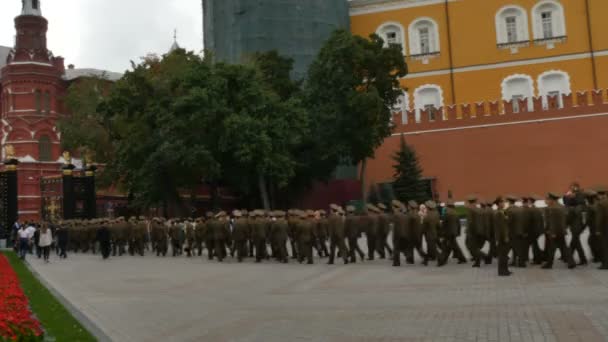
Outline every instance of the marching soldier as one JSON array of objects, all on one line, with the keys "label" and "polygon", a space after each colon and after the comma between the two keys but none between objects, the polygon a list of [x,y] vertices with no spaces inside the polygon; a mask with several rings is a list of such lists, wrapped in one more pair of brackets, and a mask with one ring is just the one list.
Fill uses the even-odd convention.
[{"label": "marching soldier", "polygon": [[427,201],[425,204],[428,210],[427,214],[423,221],[423,227],[422,231],[427,245],[427,250],[424,259],[423,264],[427,267],[429,259],[437,260],[437,235],[440,228],[440,217],[438,212],[436,203],[433,201]]},{"label": "marching soldier", "polygon": [[598,194],[596,220],[597,231],[599,235],[600,239],[600,253],[602,257],[602,262],[599,268],[601,270],[608,270],[608,192],[605,187],[600,187],[596,190]]},{"label": "marching soldier", "polygon": [[359,221],[361,225],[361,231],[365,232],[367,238],[368,252],[368,260],[374,260],[375,254],[375,250],[377,246],[378,217],[379,209],[372,204],[367,204],[367,212],[365,216],[359,217]]},{"label": "marching soldier", "polygon": [[409,200],[408,205],[409,209],[406,215],[408,219],[408,223],[407,226],[408,230],[407,237],[408,235],[407,257],[406,262],[409,264],[414,264],[415,260],[414,254],[414,250],[418,251],[419,256],[424,259],[426,257],[426,253],[422,249],[422,219],[418,211],[419,207],[417,201]]},{"label": "marching soldier", "polygon": [[358,253],[361,260],[365,259],[364,253],[360,248],[358,244],[358,238],[360,237],[360,233],[359,229],[360,225],[360,221],[359,217],[355,215],[355,207],[350,205],[347,208],[347,213],[344,226],[346,237],[347,235],[350,262],[356,263],[356,253]]},{"label": "marching soldier", "polygon": [[329,254],[326,243],[328,235],[328,225],[325,210],[319,210],[315,212],[316,225],[315,223],[314,227],[314,231],[315,243],[318,253],[321,258],[329,256]]},{"label": "marching soldier", "polygon": [[527,247],[527,237],[525,234],[526,230],[525,225],[525,217],[524,208],[516,206],[517,197],[510,194],[507,198],[509,206],[507,210],[507,215],[509,219],[509,227],[511,246],[513,253],[513,260],[510,266],[515,266],[525,268],[528,259],[526,245]]},{"label": "marching soldier", "polygon": [[229,238],[230,232],[229,233],[228,223],[225,211],[220,211],[216,216],[216,220],[213,220],[210,228],[212,231],[213,236],[214,252],[218,259],[218,261],[222,262],[226,256],[226,244]]},{"label": "marching soldier", "polygon": [[204,229],[204,224],[203,219],[199,217],[195,221],[193,225],[194,225],[194,232],[195,238],[194,247],[197,251],[197,256],[202,256],[205,230]]},{"label": "marching soldier", "polygon": [[601,244],[599,231],[597,224],[598,207],[597,196],[597,192],[590,190],[585,191],[586,201],[586,225],[589,229],[588,244],[590,248],[592,260],[593,263],[601,262]]},{"label": "marching soldier", "polygon": [[573,260],[571,252],[566,243],[565,237],[566,233],[566,209],[558,203],[559,196],[553,193],[548,193],[546,201],[547,201],[547,208],[545,208],[545,214],[547,226],[546,228],[547,258],[546,263],[541,267],[544,269],[552,269],[554,260],[556,248],[559,248],[565,261],[570,269],[575,268],[576,265]]},{"label": "marching soldier", "polygon": [[215,216],[213,212],[210,211],[206,213],[206,220],[204,226],[203,224],[204,231],[203,235],[205,240],[205,246],[208,251],[208,260],[213,260],[215,250],[214,245],[214,234],[212,226],[215,220]]},{"label": "marching soldier", "polygon": [[276,259],[283,263],[288,263],[288,257],[289,257],[286,246],[288,237],[288,226],[287,221],[285,218],[285,212],[281,211],[275,211],[271,213],[273,219],[271,225],[271,234],[274,246],[275,246],[275,255]]},{"label": "marching soldier", "polygon": [[314,211],[311,210],[307,211],[299,211],[299,218],[296,222],[297,235],[299,256],[299,262],[302,263],[306,259],[308,264],[313,264],[312,248],[313,236],[314,215],[315,215]]},{"label": "marching soldier", "polygon": [[250,215],[250,224],[252,232],[253,240],[255,245],[255,249],[256,263],[258,263],[267,256],[266,239],[267,241],[267,220],[263,216],[263,212],[260,210],[254,210]]},{"label": "marching soldier", "polygon": [[189,221],[191,220],[185,220],[184,225],[183,223],[185,234],[185,242],[187,257],[191,257],[193,253],[193,251],[195,247],[195,234],[194,225]]},{"label": "marching soldier", "polygon": [[483,219],[480,210],[477,206],[477,198],[474,196],[470,196],[467,200],[467,234],[466,243],[474,261],[473,267],[480,267],[481,261],[482,259],[486,259],[487,257],[482,251],[483,245],[486,240],[485,232],[486,232],[483,226]]},{"label": "marching soldier", "polygon": [[408,227],[408,218],[405,212],[406,210],[404,204],[397,200],[392,200],[393,213],[392,217],[393,229],[393,266],[397,267],[401,265],[401,254],[404,254],[406,260],[408,257],[407,249],[408,247],[408,235],[409,231]]},{"label": "marching soldier", "polygon": [[446,209],[441,229],[443,241],[441,249],[443,249],[438,261],[438,266],[442,266],[446,264],[449,258],[450,254],[452,254],[459,260],[458,263],[461,264],[466,263],[466,259],[463,254],[457,242],[457,238],[460,234],[460,220],[456,211],[454,202],[452,200],[448,200],[446,204]]},{"label": "marching soldier", "polygon": [[233,223],[233,229],[232,238],[234,242],[234,247],[237,259],[238,262],[242,262],[244,258],[248,255],[247,246],[247,239],[249,234],[248,229],[247,219],[243,217],[242,211],[236,210],[233,213],[234,220]]},{"label": "marching soldier", "polygon": [[583,218],[583,214],[585,202],[585,197],[578,184],[579,183],[572,183],[570,192],[563,197],[563,202],[567,210],[567,225],[570,229],[572,236],[570,247],[572,254],[578,253],[579,265],[586,265],[588,262],[583,248],[581,242],[580,236],[584,229]]},{"label": "marching soldier", "polygon": [[496,239],[498,259],[498,276],[509,276],[513,273],[509,271],[508,264],[508,254],[510,247],[509,222],[508,212],[505,208],[505,202],[503,198],[499,196],[496,200],[495,204],[498,207],[494,214],[494,219],[493,226],[495,231],[494,235]]},{"label": "marching soldier", "polygon": [[531,246],[533,256],[532,261],[532,265],[538,265],[542,263],[544,259],[544,252],[540,247],[538,240],[540,236],[544,233],[544,221],[542,211],[541,209],[536,207],[535,204],[538,196],[534,195],[530,195],[526,198],[524,198],[524,212],[526,215],[526,225],[525,223],[527,238],[527,244],[525,248],[525,253],[528,254]]},{"label": "marching soldier", "polygon": [[288,233],[291,249],[292,255],[292,259],[298,259],[297,241],[296,239],[297,235],[295,223],[297,219],[296,210],[291,208],[288,212]]},{"label": "marching soldier", "polygon": [[347,258],[348,254],[345,242],[345,221],[343,208],[335,204],[331,204],[330,207],[331,211],[327,221],[330,241],[329,259],[328,264],[334,264],[335,253],[337,246],[340,257],[343,258],[344,264],[348,264],[348,260]]},{"label": "marching soldier", "polygon": [[494,236],[493,221],[494,212],[493,208],[494,202],[490,201],[486,201],[481,207],[481,211],[485,232],[486,240],[489,244],[489,251],[485,259],[485,264],[491,264],[493,258],[497,258],[496,244],[496,240]]},{"label": "marching soldier", "polygon": [[385,251],[388,252],[389,258],[392,254],[392,250],[388,243],[387,239],[390,232],[390,221],[389,216],[387,213],[387,208],[385,204],[380,203],[375,206],[379,209],[378,218],[377,239],[376,250],[379,254],[381,259],[385,259],[386,255]]}]

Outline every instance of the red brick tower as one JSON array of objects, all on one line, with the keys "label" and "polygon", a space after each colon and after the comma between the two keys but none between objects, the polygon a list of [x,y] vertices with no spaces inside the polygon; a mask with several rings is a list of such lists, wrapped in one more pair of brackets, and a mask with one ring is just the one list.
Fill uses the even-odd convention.
[{"label": "red brick tower", "polygon": [[8,55],[6,62],[0,73],[1,131],[1,146],[12,145],[20,162],[18,172],[19,220],[38,219],[40,214],[40,177],[59,174],[61,149],[60,144],[60,134],[55,124],[62,113],[62,106],[59,100],[65,91],[65,83],[62,78],[65,72],[63,58],[54,56],[47,48],[46,37],[48,22],[42,15],[39,0],[23,0],[22,14],[15,18],[16,37],[15,45]]}]

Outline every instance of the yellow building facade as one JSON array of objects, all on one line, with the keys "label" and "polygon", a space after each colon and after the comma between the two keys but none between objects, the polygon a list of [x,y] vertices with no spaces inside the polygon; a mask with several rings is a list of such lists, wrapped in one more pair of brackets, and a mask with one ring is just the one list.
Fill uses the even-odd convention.
[{"label": "yellow building facade", "polygon": [[409,69],[409,74],[401,81],[405,91],[401,103],[401,108],[421,110],[430,107],[438,108],[456,104],[529,98],[541,96],[546,97],[608,87],[608,20],[602,17],[608,12],[608,0],[353,0],[350,7],[351,29],[354,34],[366,36],[376,32],[389,44],[401,44]]}]

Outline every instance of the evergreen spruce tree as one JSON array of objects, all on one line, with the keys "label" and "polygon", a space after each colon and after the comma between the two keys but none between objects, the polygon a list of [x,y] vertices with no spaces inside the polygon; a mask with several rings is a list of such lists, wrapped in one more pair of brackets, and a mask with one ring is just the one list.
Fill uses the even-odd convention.
[{"label": "evergreen spruce tree", "polygon": [[403,135],[401,135],[400,148],[398,152],[394,154],[393,159],[396,163],[393,167],[395,171],[394,176],[395,181],[394,182],[393,187],[396,198],[402,201],[416,200],[416,201],[420,202],[428,199],[428,195],[425,190],[422,180],[422,169],[419,163],[415,150],[405,142]]}]

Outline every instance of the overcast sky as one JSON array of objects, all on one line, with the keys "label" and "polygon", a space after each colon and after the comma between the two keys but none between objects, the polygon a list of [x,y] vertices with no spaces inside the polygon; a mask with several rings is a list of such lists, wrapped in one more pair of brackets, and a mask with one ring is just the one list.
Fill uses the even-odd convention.
[{"label": "overcast sky", "polygon": [[[177,29],[178,42],[181,47],[198,52],[202,51],[202,13],[200,0],[41,0],[41,8],[44,16],[49,21],[48,44],[50,50],[56,55],[65,57],[66,65],[75,64],[77,68],[95,68],[118,72],[122,72],[130,66],[130,60],[139,61],[139,57],[152,53],[162,54],[168,51],[173,41],[173,30]],[[0,45],[13,46],[15,33],[13,18],[21,13],[21,0],[0,0]]]}]

